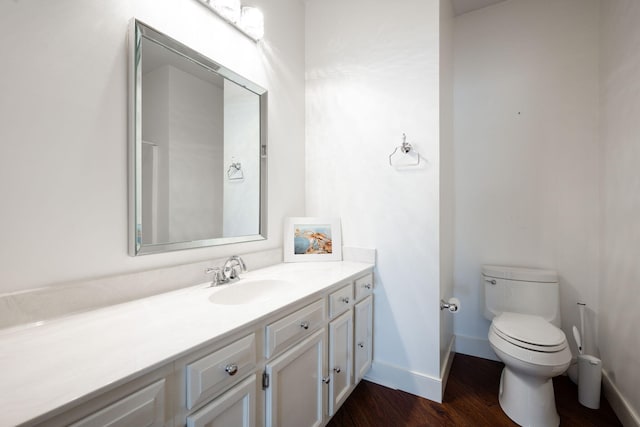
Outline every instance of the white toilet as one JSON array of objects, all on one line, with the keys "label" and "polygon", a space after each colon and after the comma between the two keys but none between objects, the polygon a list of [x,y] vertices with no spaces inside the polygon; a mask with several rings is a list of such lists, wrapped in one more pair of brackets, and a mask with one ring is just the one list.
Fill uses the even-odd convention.
[{"label": "white toilet", "polygon": [[556,271],[487,265],[482,268],[485,296],[485,317],[492,321],[489,333],[490,345],[505,366],[501,375],[499,397],[501,408],[515,422],[523,426],[558,426],[560,421],[556,409],[552,378],[563,373],[570,364],[571,354],[564,332],[560,330],[559,285]]}]

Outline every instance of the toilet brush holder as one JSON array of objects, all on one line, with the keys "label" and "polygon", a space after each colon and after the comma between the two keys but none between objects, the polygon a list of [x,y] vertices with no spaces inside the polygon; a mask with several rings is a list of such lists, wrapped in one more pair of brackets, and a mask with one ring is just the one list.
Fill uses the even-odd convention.
[{"label": "toilet brush holder", "polygon": [[592,409],[598,409],[600,405],[600,399],[602,372],[602,363],[600,359],[596,357],[588,355],[578,355],[578,399],[581,404]]}]

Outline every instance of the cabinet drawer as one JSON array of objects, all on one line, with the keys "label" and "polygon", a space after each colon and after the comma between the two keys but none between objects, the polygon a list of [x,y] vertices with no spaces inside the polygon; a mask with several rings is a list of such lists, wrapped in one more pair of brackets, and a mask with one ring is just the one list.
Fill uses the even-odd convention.
[{"label": "cabinet drawer", "polygon": [[329,295],[329,317],[332,318],[341,313],[347,310],[352,306],[353,300],[353,288],[352,283],[336,291]]},{"label": "cabinet drawer", "polygon": [[374,274],[370,273],[365,276],[359,278],[355,280],[355,298],[357,302],[368,295],[372,294],[373,290],[373,275]]},{"label": "cabinet drawer", "polygon": [[256,363],[256,345],[255,334],[251,334],[228,345],[186,366],[186,378],[187,408],[191,409],[199,403],[211,397],[223,389],[241,379],[254,370]]},{"label": "cabinet drawer", "polygon": [[74,423],[69,427],[82,427],[105,426],[114,427],[119,426],[123,427],[128,426],[162,426],[164,423],[164,390],[165,380],[162,379],[132,394],[117,401],[101,410]]},{"label": "cabinet drawer", "polygon": [[300,339],[309,335],[314,331],[323,325],[325,318],[325,304],[324,300],[320,300],[266,326],[266,335],[265,356],[268,358],[284,349]]}]

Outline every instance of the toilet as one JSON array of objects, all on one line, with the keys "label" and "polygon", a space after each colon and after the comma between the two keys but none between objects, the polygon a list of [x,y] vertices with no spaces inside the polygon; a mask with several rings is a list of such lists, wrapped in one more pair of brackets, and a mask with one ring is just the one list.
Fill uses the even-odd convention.
[{"label": "toilet", "polygon": [[559,288],[557,273],[551,270],[485,265],[482,269],[485,299],[485,317],[492,321],[488,336],[491,347],[505,366],[501,375],[499,393],[500,406],[510,419],[523,426],[558,426],[560,421],[556,408],[552,378],[561,374],[569,367],[571,354],[564,332],[560,329]]}]

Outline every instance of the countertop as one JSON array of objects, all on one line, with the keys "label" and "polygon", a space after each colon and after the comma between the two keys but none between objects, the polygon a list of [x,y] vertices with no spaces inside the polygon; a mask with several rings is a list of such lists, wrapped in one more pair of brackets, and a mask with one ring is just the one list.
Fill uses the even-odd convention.
[{"label": "countertop", "polygon": [[[237,283],[211,288],[208,283],[62,318],[0,330],[0,425],[12,426],[21,424],[62,407],[71,407],[84,401],[83,397],[136,377],[143,373],[177,359],[197,347],[254,323],[287,306],[345,280],[353,278],[373,269],[373,264],[344,261],[336,262],[285,263],[245,273]],[[249,304],[235,305],[213,305],[208,297],[230,286],[241,286],[242,280],[253,280],[271,279],[288,281],[292,285],[273,292]]]}]

